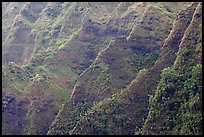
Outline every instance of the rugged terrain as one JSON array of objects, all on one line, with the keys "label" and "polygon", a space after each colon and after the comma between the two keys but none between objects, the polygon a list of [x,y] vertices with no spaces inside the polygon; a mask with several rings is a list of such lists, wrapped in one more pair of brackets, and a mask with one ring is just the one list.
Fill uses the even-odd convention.
[{"label": "rugged terrain", "polygon": [[31,135],[46,134],[126,134],[142,134],[146,135],[163,134],[202,134],[202,61],[202,2],[109,2],[105,3],[101,2],[21,2],[2,2],[2,9],[2,130],[2,134],[27,134]]}]

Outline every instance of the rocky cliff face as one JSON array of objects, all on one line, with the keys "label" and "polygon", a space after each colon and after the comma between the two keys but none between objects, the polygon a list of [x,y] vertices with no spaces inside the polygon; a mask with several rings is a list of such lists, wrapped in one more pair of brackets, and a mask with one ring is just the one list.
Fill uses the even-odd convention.
[{"label": "rocky cliff face", "polygon": [[202,85],[200,73],[202,65],[201,61],[202,43],[202,3],[194,2],[111,2],[106,3],[76,2],[4,2],[2,6],[2,74],[2,126],[2,134],[37,134],[201,134],[201,91]]}]

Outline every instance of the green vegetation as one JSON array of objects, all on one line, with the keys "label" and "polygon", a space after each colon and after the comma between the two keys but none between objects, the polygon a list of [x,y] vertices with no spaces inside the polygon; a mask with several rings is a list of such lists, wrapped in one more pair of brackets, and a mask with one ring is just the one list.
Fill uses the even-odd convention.
[{"label": "green vegetation", "polygon": [[[188,135],[197,134],[201,134],[201,121],[202,119],[200,109],[201,111],[201,91],[202,72],[201,69],[203,65],[199,64],[188,69],[187,73],[182,74],[178,74],[178,71],[173,68],[164,69],[161,76],[162,78],[159,83],[154,97],[150,98],[151,113],[149,113],[146,125],[150,128],[147,130],[152,130],[157,133],[164,134],[190,134]],[[160,126],[157,125],[157,120],[161,122],[162,119],[163,123],[158,123]],[[153,123],[156,123],[154,127]]]},{"label": "green vegetation", "polygon": [[125,2],[92,3],[88,2],[27,2],[23,3],[13,2],[2,2],[2,114],[2,134],[53,135],[83,134],[92,135],[129,135],[133,134],[154,135],[160,134],[169,135],[200,135],[202,124],[202,70],[202,3],[196,2]]},{"label": "green vegetation", "polygon": [[[143,127],[142,133],[145,134],[151,132],[158,134],[191,135],[197,135],[201,134],[202,130],[202,116],[201,112],[202,108],[201,98],[202,92],[202,65],[198,62],[194,62],[195,56],[192,55],[195,54],[195,49],[192,44],[200,38],[197,34],[199,34],[200,29],[195,29],[201,22],[195,18],[196,13],[200,14],[199,13],[200,4],[198,5],[191,22],[182,40],[177,57],[173,66],[164,69],[161,75],[161,78],[157,86],[155,95],[150,97],[149,102],[150,107],[148,117]],[[191,37],[192,33],[196,33],[193,38]]]},{"label": "green vegetation", "polygon": [[[125,126],[125,118],[123,115],[122,107],[118,100],[113,96],[111,98],[107,98],[100,102],[97,102],[94,106],[89,109],[85,115],[84,115],[76,126],[75,128],[76,130],[71,131],[71,134],[90,134],[95,135],[114,134],[111,132],[118,132],[113,128],[118,128],[115,126]],[[90,131],[86,132],[86,129],[88,125],[91,125]],[[81,125],[80,124],[83,120],[83,125]],[[114,125],[114,123],[117,123],[117,125]],[[76,129],[80,126],[80,128],[78,129]]]}]

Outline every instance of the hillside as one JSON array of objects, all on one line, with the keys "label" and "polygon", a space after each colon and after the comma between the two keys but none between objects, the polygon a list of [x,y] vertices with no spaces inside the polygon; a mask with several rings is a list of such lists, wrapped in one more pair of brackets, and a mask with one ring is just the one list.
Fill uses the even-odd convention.
[{"label": "hillside", "polygon": [[162,134],[187,134],[191,135],[202,134],[202,96],[202,71],[202,3],[195,2],[108,2],[34,2],[2,2],[2,135],[34,135],[89,134],[93,135],[104,134],[128,135],[139,134],[147,135]]}]

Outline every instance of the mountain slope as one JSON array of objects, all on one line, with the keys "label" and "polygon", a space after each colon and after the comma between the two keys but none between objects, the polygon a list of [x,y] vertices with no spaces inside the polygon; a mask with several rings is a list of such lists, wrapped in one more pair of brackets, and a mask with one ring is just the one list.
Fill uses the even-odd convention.
[{"label": "mountain slope", "polygon": [[[148,117],[147,121],[151,121],[152,123],[145,123],[144,127],[147,126],[151,129],[146,130],[142,129],[141,125],[139,125],[139,118],[143,124],[142,115],[147,114],[147,110],[143,110],[146,108],[144,103],[147,103],[147,96],[145,97],[140,90],[145,91],[140,87],[145,87],[143,83],[147,84],[147,78],[144,77],[145,74],[151,74],[151,70],[160,64],[164,64],[160,62],[161,59],[166,63],[165,68],[171,64],[168,65],[169,61],[173,63],[171,59],[162,57],[156,61],[161,63],[155,63],[154,67],[150,69],[150,71],[145,71],[141,75],[137,77],[135,81],[132,82],[130,86],[123,91],[118,95],[113,96],[109,99],[106,99],[91,109],[87,115],[82,118],[80,122],[76,126],[72,134],[89,134],[131,134],[127,133],[127,129],[133,132],[135,126],[133,123],[137,124],[135,132],[137,134],[187,134],[201,134],[200,128],[201,129],[199,121],[200,111],[199,105],[196,110],[198,110],[193,114],[196,114],[194,122],[195,122],[193,129],[188,129],[185,124],[177,126],[173,129],[169,129],[167,124],[160,128],[163,130],[161,131],[157,124],[160,124],[162,122],[161,118],[165,112],[171,112],[171,110],[166,109],[166,102],[164,107],[156,105],[162,103],[161,100],[157,100],[157,102],[151,102],[152,106],[158,106],[151,109],[148,113]],[[178,49],[178,44],[180,43],[179,41],[176,48],[174,44],[171,48],[167,46],[171,46],[172,41],[176,42],[177,37],[181,40],[185,30],[188,29],[188,24],[183,29],[183,27],[187,20],[191,20],[187,18],[180,19],[175,22],[172,32],[161,50],[161,55],[167,48],[172,57],[172,48],[175,54]],[[200,70],[199,70],[201,66],[197,65],[193,70],[194,78],[198,79],[197,81],[200,88],[201,83],[201,79],[197,76],[200,75]],[[162,89],[156,91],[156,93],[154,98],[159,99],[161,96],[163,101],[164,94],[160,90]],[[187,13],[192,16],[194,10],[196,5],[193,6],[193,8],[189,8]],[[198,100],[197,105],[201,104],[199,101],[199,94],[197,94],[193,99],[197,98]],[[152,75],[147,75],[151,82],[154,78],[148,76]],[[199,40],[200,34],[198,38],[192,40]],[[135,90],[141,92],[136,94]],[[180,131],[178,130],[180,126],[182,127]],[[124,131],[122,133],[120,129],[124,129]],[[173,124],[171,124],[169,119],[168,125]],[[182,31],[178,31],[178,29],[184,30]],[[129,94],[125,96],[126,93],[129,92]],[[179,14],[182,15],[183,11]],[[178,118],[175,122],[179,121]],[[179,23],[180,27],[177,27]],[[200,28],[195,30],[201,30]],[[151,89],[148,85],[148,89]],[[163,95],[157,95],[161,93]],[[141,105],[135,105],[139,103]],[[172,106],[176,106],[176,104],[172,105]],[[161,108],[165,109],[167,110],[162,110]],[[124,112],[121,110],[127,110]],[[185,122],[188,122],[187,118]],[[161,109],[162,111],[157,112]],[[174,118],[175,116],[170,115]],[[176,34],[175,32],[180,32]],[[168,70],[166,74],[168,74]],[[182,109],[186,110],[185,108]],[[114,132],[119,131],[121,132]],[[183,45],[183,43],[180,44]],[[190,99],[189,104],[191,100]]]},{"label": "mountain slope", "polygon": [[[79,115],[84,115],[87,109],[89,109],[92,105],[98,101],[105,99],[103,98],[111,97],[112,94],[123,88],[129,83],[128,80],[132,80],[136,75],[138,71],[142,68],[150,67],[156,61],[157,57],[157,52],[161,45],[158,41],[163,42],[166,34],[167,37],[169,28],[166,26],[162,28],[161,26],[157,27],[152,27],[155,33],[163,33],[161,38],[156,41],[157,37],[151,37],[151,33],[147,34],[150,30],[146,29],[142,32],[147,32],[146,36],[140,36],[141,38],[145,37],[149,38],[149,42],[148,39],[139,42],[131,38],[134,34],[135,37],[141,34],[141,31],[135,32],[137,34],[131,33],[128,41],[124,38],[117,39],[109,44],[108,48],[100,52],[94,63],[84,72],[80,76],[80,78],[72,93],[71,99],[65,104],[60,112],[56,118],[49,131],[48,134],[68,134],[69,129],[73,129],[78,120],[81,116]],[[145,22],[151,23],[152,22],[157,23],[161,20],[166,20],[165,17],[168,18],[168,16],[161,16],[164,12],[159,13],[160,11],[152,5],[148,5],[147,9],[141,22],[138,23],[137,28],[145,28]],[[158,21],[154,21],[151,16],[155,15],[157,11]],[[140,61],[139,58],[146,58],[146,62],[144,59]],[[152,42],[156,42],[151,45],[146,44]],[[74,111],[79,111],[76,113],[69,113]],[[120,56],[122,52],[124,56]],[[139,43],[137,45],[132,43]],[[94,131],[90,133],[95,134]],[[159,30],[163,28],[163,31]],[[65,116],[68,119],[64,119]],[[145,15],[148,15],[147,18]],[[136,66],[137,68],[133,68]]]},{"label": "mountain slope", "polygon": [[2,134],[9,135],[82,134],[115,134],[119,135],[142,134],[201,134],[201,99],[202,79],[201,75],[202,61],[202,3],[190,2],[96,2],[2,2]]},{"label": "mountain slope", "polygon": [[201,54],[199,54],[201,51],[200,46],[202,42],[201,38],[202,36],[202,30],[201,26],[202,22],[202,7],[201,2],[197,7],[194,13],[193,18],[190,24],[186,30],[183,38],[181,42],[175,63],[171,67],[164,69],[161,76],[161,80],[159,81],[155,95],[150,99],[150,108],[148,116],[142,131],[146,134],[153,131],[162,134],[201,134],[202,130],[201,129],[202,122],[201,109],[202,101],[201,97],[202,91],[202,74],[201,67],[202,69],[201,58]]},{"label": "mountain slope", "polygon": [[[5,134],[45,134],[48,126],[54,117],[61,104],[67,99],[79,75],[84,69],[88,67],[91,62],[100,50],[104,48],[102,45],[106,45],[111,39],[111,37],[101,37],[101,34],[96,34],[101,24],[96,22],[96,20],[101,21],[105,20],[118,3],[107,3],[107,8],[102,8],[103,4],[97,3],[35,3],[29,2],[21,9],[18,3],[5,5],[7,9],[12,8],[12,5],[17,5],[18,12],[16,14],[11,33],[7,36],[7,40],[3,44],[3,60],[4,65],[2,81],[3,81],[3,88],[5,96],[9,95],[8,91],[15,93],[15,97],[24,100],[24,98],[20,98],[21,94],[28,96],[28,97],[31,102],[25,104],[26,106],[26,113],[22,115],[19,121],[27,120],[24,124],[25,129],[17,128],[18,132],[14,132],[15,129],[9,130],[8,128],[13,126],[13,122],[17,123],[15,119],[9,120],[12,115],[3,119],[8,122],[8,126],[3,128]],[[43,112],[40,111],[42,107],[49,108],[46,102],[53,101],[55,102],[51,109],[45,113],[50,117],[43,123],[41,119]],[[95,15],[93,16],[89,14],[100,11],[97,9],[103,9],[100,17]],[[75,47],[69,47],[71,39],[73,41]],[[79,42],[73,40],[75,37],[81,41]],[[70,53],[74,56],[63,56]],[[6,14],[14,14],[5,11]],[[92,17],[95,21],[93,22],[90,20]],[[67,23],[75,25],[67,26]],[[10,65],[5,65],[8,61]],[[16,113],[20,116],[20,111]],[[84,49],[80,48],[83,44]],[[57,92],[62,92],[58,95],[54,95],[59,93]],[[61,53],[65,51],[65,55]],[[5,103],[9,105],[9,101]],[[103,15],[103,12],[108,13]],[[93,23],[96,26],[93,28]],[[91,39],[88,37],[93,36]],[[62,26],[59,26],[62,22]],[[87,33],[87,36],[83,35]],[[100,46],[95,46],[97,44]],[[57,65],[54,64],[55,61]]]},{"label": "mountain slope", "polygon": [[[146,93],[152,93],[146,89],[144,84],[149,84],[148,89],[154,89],[153,87],[156,87],[156,80],[152,79],[158,79],[158,77],[152,77],[156,74],[160,74],[162,69],[169,66],[174,62],[175,58],[175,54],[178,50],[178,46],[184,33],[190,22],[196,7],[196,3],[190,7],[186,10],[180,12],[174,24],[173,29],[169,36],[166,40],[166,42],[161,50],[161,55],[166,51],[168,51],[170,56],[174,55],[174,59],[169,58],[161,56],[160,57],[153,67],[149,70],[141,72],[136,79],[132,82],[130,86],[110,98],[105,99],[99,103],[98,103],[88,111],[87,115],[86,115],[79,121],[71,132],[71,134],[132,134],[135,130],[136,126],[136,132],[140,132],[140,128],[142,128],[142,123],[145,121],[141,119],[146,117],[143,115],[147,115],[148,97]],[[183,16],[183,12],[188,15],[187,17]],[[172,44],[172,42],[177,43],[177,46]],[[155,134],[154,132],[150,132],[151,134]],[[155,70],[159,71],[156,73]],[[152,87],[150,88],[150,83]],[[191,16],[191,18],[188,17]],[[121,110],[126,110],[124,111]],[[155,85],[154,82],[155,81]]]}]

